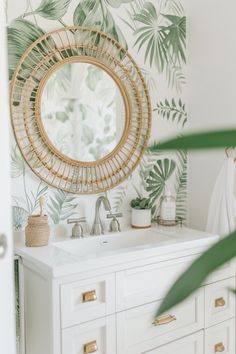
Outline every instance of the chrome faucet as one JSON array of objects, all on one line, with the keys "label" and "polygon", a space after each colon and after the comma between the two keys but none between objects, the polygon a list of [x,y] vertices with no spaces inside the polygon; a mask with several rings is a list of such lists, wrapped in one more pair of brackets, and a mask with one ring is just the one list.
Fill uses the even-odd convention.
[{"label": "chrome faucet", "polygon": [[99,235],[104,234],[104,230],[100,216],[99,210],[100,210],[101,203],[103,203],[105,210],[110,212],[111,214],[111,206],[109,201],[107,197],[105,196],[99,196],[96,202],[95,209],[95,217],[93,225],[91,232],[91,235]]}]

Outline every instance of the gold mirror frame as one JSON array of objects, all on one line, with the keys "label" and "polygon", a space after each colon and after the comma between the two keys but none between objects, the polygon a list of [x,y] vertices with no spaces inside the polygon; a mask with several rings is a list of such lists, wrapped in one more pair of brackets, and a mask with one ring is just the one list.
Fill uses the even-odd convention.
[{"label": "gold mirror frame", "polygon": [[[22,155],[34,173],[48,184],[56,188],[75,194],[94,194],[113,188],[122,182],[134,171],[140,160],[147,145],[151,127],[151,108],[150,99],[145,81],[140,70],[125,48],[112,38],[100,31],[79,27],[67,27],[45,34],[32,44],[22,57],[13,76],[11,88],[11,115],[14,134]],[[84,162],[72,159],[62,154],[50,141],[43,126],[41,116],[41,100],[43,89],[50,75],[62,65],[71,62],[84,62],[96,65],[106,71],[116,82],[121,92],[125,104],[126,118],[124,132],[122,137],[114,150],[103,158],[93,162]]]}]

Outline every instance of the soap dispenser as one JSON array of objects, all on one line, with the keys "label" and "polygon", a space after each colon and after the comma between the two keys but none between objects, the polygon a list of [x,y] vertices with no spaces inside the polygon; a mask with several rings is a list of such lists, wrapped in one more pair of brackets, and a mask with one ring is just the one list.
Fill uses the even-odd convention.
[{"label": "soap dispenser", "polygon": [[164,221],[175,221],[176,219],[176,201],[174,197],[171,193],[171,190],[167,187],[166,186],[164,196],[162,197],[160,211],[160,219]]}]

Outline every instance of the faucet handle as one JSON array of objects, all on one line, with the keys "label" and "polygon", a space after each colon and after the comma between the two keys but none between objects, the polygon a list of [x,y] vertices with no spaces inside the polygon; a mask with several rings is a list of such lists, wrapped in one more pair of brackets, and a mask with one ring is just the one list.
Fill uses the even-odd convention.
[{"label": "faucet handle", "polygon": [[110,219],[118,218],[123,216],[123,214],[121,213],[109,213],[111,214],[107,214],[107,218]]},{"label": "faucet handle", "polygon": [[67,220],[67,224],[75,224],[72,229],[72,233],[71,238],[80,238],[84,237],[83,233],[83,229],[80,223],[85,222],[86,222],[86,218],[84,217],[80,217],[82,218],[72,218]]},{"label": "faucet handle", "polygon": [[112,232],[121,232],[120,224],[117,218],[121,217],[124,215],[121,213],[115,213],[113,214],[111,213],[107,215],[108,220],[109,219],[112,219],[110,223],[109,231]]},{"label": "faucet handle", "polygon": [[67,224],[79,223],[86,222],[86,218],[84,217],[80,217],[82,218],[75,218],[67,219]]}]

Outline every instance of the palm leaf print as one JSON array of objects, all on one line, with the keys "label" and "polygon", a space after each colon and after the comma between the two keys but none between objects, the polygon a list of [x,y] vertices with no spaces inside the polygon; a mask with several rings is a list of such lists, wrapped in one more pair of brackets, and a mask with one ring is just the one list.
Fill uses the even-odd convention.
[{"label": "palm leaf print", "polygon": [[147,186],[146,190],[149,192],[150,205],[153,206],[156,200],[161,196],[164,191],[166,184],[168,180],[172,175],[175,170],[176,166],[176,164],[174,160],[165,158],[164,160],[158,160],[151,171],[150,171],[149,175],[146,180]]},{"label": "palm leaf print", "polygon": [[51,218],[54,223],[54,224],[58,224],[62,221],[63,221],[72,216],[75,214],[75,208],[77,207],[77,203],[75,201],[75,197],[72,195],[60,190],[55,190],[49,200],[48,205],[48,211]]}]

